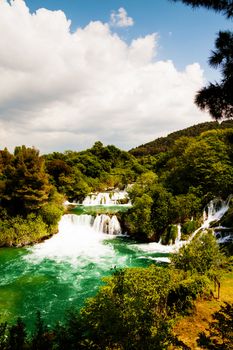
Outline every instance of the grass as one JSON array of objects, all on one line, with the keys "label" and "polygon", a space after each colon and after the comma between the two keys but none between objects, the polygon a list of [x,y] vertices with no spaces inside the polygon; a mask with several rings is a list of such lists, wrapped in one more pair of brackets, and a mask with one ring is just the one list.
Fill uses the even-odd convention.
[{"label": "grass", "polygon": [[[231,272],[225,272],[221,279],[220,295],[220,299],[213,298],[210,300],[198,300],[195,305],[195,310],[193,314],[179,319],[174,328],[174,332],[179,338],[181,340],[192,349],[195,350],[200,349],[196,343],[196,339],[198,338],[198,334],[208,328],[208,324],[212,319],[211,315],[215,312],[219,310],[221,304],[225,301],[233,304],[233,271]],[[214,296],[217,297],[217,293],[215,291]]]}]

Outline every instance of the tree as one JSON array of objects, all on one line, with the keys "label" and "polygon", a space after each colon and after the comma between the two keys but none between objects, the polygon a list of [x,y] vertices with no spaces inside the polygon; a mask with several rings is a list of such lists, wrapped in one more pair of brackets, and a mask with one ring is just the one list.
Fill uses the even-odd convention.
[{"label": "tree", "polygon": [[233,118],[233,88],[232,90],[233,82],[233,33],[229,31],[224,32],[220,31],[217,38],[215,43],[216,49],[212,54],[209,59],[209,65],[215,68],[220,68],[222,74],[222,78],[220,83],[211,83],[206,87],[205,87],[198,92],[195,99],[195,103],[203,110],[207,110],[213,118],[217,120],[227,118],[225,119]]},{"label": "tree", "polygon": [[16,147],[12,158],[9,164],[7,164],[3,171],[3,186],[1,186],[1,190],[2,206],[7,208],[11,214],[21,214],[26,215],[31,212],[40,209],[48,200],[51,189],[49,182],[48,174],[45,171],[45,166],[43,157],[39,156],[39,151],[33,148],[27,148],[23,146],[21,147]]},{"label": "tree", "polygon": [[221,253],[215,237],[211,233],[207,233],[202,235],[201,237],[195,237],[189,244],[182,247],[179,252],[174,254],[171,258],[172,262],[176,268],[181,270],[195,272],[201,275],[214,273],[218,272],[219,268],[224,261],[224,255]]},{"label": "tree", "polygon": [[[215,68],[220,68],[222,75],[221,81],[218,83],[211,83],[206,87],[202,88],[197,94],[195,98],[195,102],[200,109],[208,111],[214,120],[226,119],[233,118],[233,88],[232,90],[233,82],[233,33],[229,31],[224,32],[220,31],[215,43],[216,50],[211,52],[212,54],[209,59],[209,65]],[[214,10],[218,12],[221,12],[229,18],[233,18],[233,5],[232,0],[173,0],[174,2],[181,1],[184,3],[193,7],[203,7]]]},{"label": "tree", "polygon": [[221,12],[229,18],[231,18],[233,15],[233,5],[232,0],[171,0],[175,2],[181,1],[186,4],[189,5],[191,5],[193,8],[198,7],[204,7],[208,9],[212,9],[218,12]]},{"label": "tree", "polygon": [[167,349],[170,344],[174,342],[174,338],[171,333],[172,327],[172,321],[171,317],[167,312],[166,302],[170,287],[171,279],[168,270],[163,270],[152,265],[147,269],[142,269],[138,268],[115,271],[114,275],[108,281],[107,285],[101,288],[101,289],[95,298],[89,300],[86,306],[82,311],[82,315],[83,321],[86,326],[87,334],[91,344],[98,345],[92,349],[98,349],[153,350],[158,350]]}]

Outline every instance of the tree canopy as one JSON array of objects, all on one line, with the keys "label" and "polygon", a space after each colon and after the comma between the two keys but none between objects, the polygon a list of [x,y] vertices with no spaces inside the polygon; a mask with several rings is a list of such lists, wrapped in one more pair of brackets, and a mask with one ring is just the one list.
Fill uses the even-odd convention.
[{"label": "tree canopy", "polygon": [[212,9],[215,11],[220,12],[227,16],[227,18],[231,18],[233,15],[233,5],[232,0],[171,0],[175,2],[181,1],[186,4],[189,5],[191,5],[193,8],[198,7],[204,7],[208,9]]}]

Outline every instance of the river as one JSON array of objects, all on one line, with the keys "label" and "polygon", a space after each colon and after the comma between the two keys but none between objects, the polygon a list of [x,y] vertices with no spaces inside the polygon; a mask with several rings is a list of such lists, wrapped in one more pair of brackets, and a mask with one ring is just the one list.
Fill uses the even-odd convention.
[{"label": "river", "polygon": [[46,322],[51,325],[63,319],[65,311],[70,308],[81,308],[87,298],[96,294],[99,286],[103,284],[102,277],[110,275],[114,268],[147,266],[157,261],[153,259],[163,258],[162,260],[168,256],[166,247],[161,247],[160,252],[154,253],[146,249],[149,245],[136,243],[126,237],[106,234],[97,230],[91,225],[87,215],[78,215],[71,214],[63,216],[59,226],[59,233],[42,243],[37,244],[31,247],[19,248],[1,248],[0,253],[0,319],[11,321],[20,315],[30,328],[35,318],[36,311],[40,310]]}]

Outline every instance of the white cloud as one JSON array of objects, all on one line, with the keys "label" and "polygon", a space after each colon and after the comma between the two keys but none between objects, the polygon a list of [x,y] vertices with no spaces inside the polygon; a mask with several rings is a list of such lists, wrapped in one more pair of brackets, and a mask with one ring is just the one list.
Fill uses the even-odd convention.
[{"label": "white cloud", "polygon": [[111,31],[108,25],[100,22],[92,22],[84,28],[80,28],[74,33],[70,33],[70,23],[61,11],[50,11],[42,9],[31,15],[23,0],[16,0],[9,3],[4,0],[0,2],[0,74],[1,78],[0,91],[0,147],[13,147],[20,144],[33,145],[45,152],[54,150],[75,149],[84,149],[90,146],[97,140],[127,149],[148,141],[172,131],[206,120],[206,114],[200,112],[193,103],[195,92],[204,84],[202,71],[198,63],[191,64],[183,71],[178,71],[172,61],[155,61],[158,39],[158,34],[152,34],[142,38],[137,38],[129,45]]},{"label": "white cloud", "polygon": [[133,18],[128,16],[127,11],[123,8],[122,7],[118,9],[118,12],[112,12],[110,19],[110,25],[114,27],[122,27],[120,28],[132,26],[134,25],[134,22]]}]

